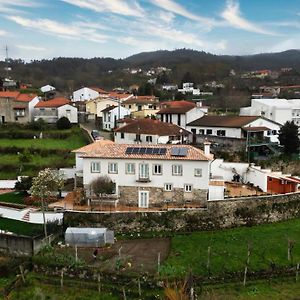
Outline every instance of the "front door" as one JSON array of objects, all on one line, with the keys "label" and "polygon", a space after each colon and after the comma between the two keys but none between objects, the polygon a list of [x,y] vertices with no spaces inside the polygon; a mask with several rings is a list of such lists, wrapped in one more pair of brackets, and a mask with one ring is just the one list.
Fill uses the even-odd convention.
[{"label": "front door", "polygon": [[149,206],[149,191],[139,191],[139,207],[144,208],[148,208]]}]

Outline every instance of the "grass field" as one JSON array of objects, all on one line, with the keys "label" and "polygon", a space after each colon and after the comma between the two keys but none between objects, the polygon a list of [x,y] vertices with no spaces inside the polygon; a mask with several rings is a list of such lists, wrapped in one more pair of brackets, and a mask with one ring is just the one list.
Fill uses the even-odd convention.
[{"label": "grass field", "polygon": [[32,224],[15,220],[3,218],[0,217],[0,230],[5,230],[17,234],[30,236],[34,236],[39,234],[42,233],[43,228],[42,225],[36,224]]},{"label": "grass field", "polygon": [[[79,127],[74,127],[71,129],[58,131],[52,129],[48,131],[48,135],[51,133],[57,136],[65,134],[69,137],[65,138],[45,138],[41,139],[27,138],[0,138],[0,179],[14,179],[19,175],[35,176],[39,170],[49,167],[57,168],[64,167],[72,167],[75,162],[75,155],[69,151],[85,146],[88,142],[87,137]],[[27,130],[21,129],[15,129],[21,136]],[[22,159],[25,152],[27,160]],[[47,136],[47,131],[44,131],[44,136]]]},{"label": "grass field", "polygon": [[[208,247],[210,247],[210,275],[215,276],[224,274],[227,272],[243,272],[247,258],[247,249],[249,243],[251,251],[249,271],[254,271],[270,269],[270,267],[296,265],[300,260],[300,220],[297,219],[289,221],[252,227],[246,227],[208,232],[196,232],[185,235],[176,235],[172,238],[171,245],[171,252],[161,269],[162,275],[171,276],[182,276],[190,270],[197,275],[207,276],[209,273],[207,266],[208,256]],[[293,241],[292,257],[292,261],[288,261],[287,253],[288,251],[288,240]]]},{"label": "grass field", "polygon": [[0,202],[11,203],[20,204],[24,204],[24,193],[18,192],[12,192],[10,193],[1,194],[0,197]]}]

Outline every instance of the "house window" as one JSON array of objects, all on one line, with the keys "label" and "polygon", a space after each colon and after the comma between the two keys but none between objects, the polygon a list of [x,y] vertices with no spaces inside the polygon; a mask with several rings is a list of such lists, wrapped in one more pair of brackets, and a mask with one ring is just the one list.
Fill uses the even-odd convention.
[{"label": "house window", "polygon": [[155,106],[154,104],[153,109],[156,110],[156,105]]},{"label": "house window", "polygon": [[158,164],[154,164],[153,167],[153,174],[156,175],[162,175],[162,165]]},{"label": "house window", "polygon": [[192,185],[190,184],[185,184],[184,187],[184,192],[192,192]]},{"label": "house window", "polygon": [[217,136],[226,136],[226,131],[224,130],[217,130]]},{"label": "house window", "polygon": [[91,173],[100,173],[100,162],[91,162]]},{"label": "house window", "polygon": [[172,175],[178,176],[182,176],[183,171],[182,166],[183,165],[173,165],[172,168]]},{"label": "house window", "polygon": [[140,134],[136,134],[136,138],[135,141],[137,142],[141,142],[141,138]]},{"label": "house window", "polygon": [[108,173],[115,174],[119,173],[118,172],[118,167],[117,163],[109,163],[108,166]]},{"label": "house window", "polygon": [[277,134],[277,131],[276,130],[272,130],[272,134],[275,135]]},{"label": "house window", "polygon": [[130,105],[128,105],[128,107],[130,110],[132,106]]},{"label": "house window", "polygon": [[205,130],[203,129],[199,129],[199,133],[200,135],[204,135],[205,134]]},{"label": "house window", "polygon": [[122,131],[121,135],[121,139],[124,139],[124,133]]},{"label": "house window", "polygon": [[271,134],[271,130],[268,130],[267,133],[268,136],[272,135]]},{"label": "house window", "polygon": [[148,142],[152,143],[152,136],[146,136],[146,142]]},{"label": "house window", "polygon": [[164,190],[167,191],[172,191],[173,189],[173,185],[168,183],[166,184],[164,184]]},{"label": "house window", "polygon": [[212,133],[212,129],[207,129],[206,132],[207,135],[211,135]]},{"label": "house window", "polygon": [[152,105],[148,105],[148,108],[151,109],[154,107]]},{"label": "house window", "polygon": [[202,169],[200,168],[195,168],[194,171],[194,176],[197,177],[202,177]]},{"label": "house window", "polygon": [[139,178],[142,179],[149,179],[149,165],[147,164],[142,163],[141,165],[140,163],[139,174]]},{"label": "house window", "polygon": [[135,174],[135,164],[133,163],[127,163],[126,166],[126,174]]}]

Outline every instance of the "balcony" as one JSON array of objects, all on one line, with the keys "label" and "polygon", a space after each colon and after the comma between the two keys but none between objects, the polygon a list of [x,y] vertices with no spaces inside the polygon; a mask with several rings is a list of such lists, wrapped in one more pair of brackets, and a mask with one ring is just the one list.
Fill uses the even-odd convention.
[{"label": "balcony", "polygon": [[140,177],[136,179],[136,182],[147,183],[145,182],[150,182],[150,180],[151,182],[150,177]]}]

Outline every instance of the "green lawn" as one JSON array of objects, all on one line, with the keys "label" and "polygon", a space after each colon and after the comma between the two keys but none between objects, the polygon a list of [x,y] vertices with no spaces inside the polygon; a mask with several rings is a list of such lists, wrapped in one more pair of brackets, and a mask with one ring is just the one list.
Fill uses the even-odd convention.
[{"label": "green lawn", "polygon": [[10,192],[12,193],[1,194],[0,197],[0,202],[11,203],[20,204],[24,204],[24,193],[20,192]]},{"label": "green lawn", "polygon": [[275,279],[268,281],[257,281],[249,282],[245,288],[242,284],[232,283],[217,285],[203,286],[202,290],[196,289],[196,293],[200,295],[198,299],[216,299],[229,300],[233,299],[242,300],[249,300],[253,299],[258,300],[272,299],[276,300],[291,299],[299,299],[300,291],[300,282],[296,282],[292,279],[285,279],[281,278],[279,279]]},{"label": "green lawn", "polygon": [[32,224],[15,220],[3,218],[0,218],[0,230],[6,230],[13,233],[22,235],[33,236],[43,233],[43,229],[42,225],[36,224]]},{"label": "green lawn", "polygon": [[221,275],[227,272],[243,272],[247,256],[247,248],[248,242],[251,246],[251,253],[249,270],[251,271],[268,269],[272,266],[287,266],[292,263],[287,259],[288,245],[288,239],[294,241],[293,253],[293,266],[300,261],[300,220],[296,219],[288,221],[274,224],[263,225],[252,227],[244,227],[211,232],[196,232],[185,235],[176,235],[172,238],[171,247],[171,252],[161,269],[161,274],[169,276],[182,276],[191,269],[194,274],[207,276],[209,273],[207,267],[208,247],[211,247],[210,269],[211,275]]}]

